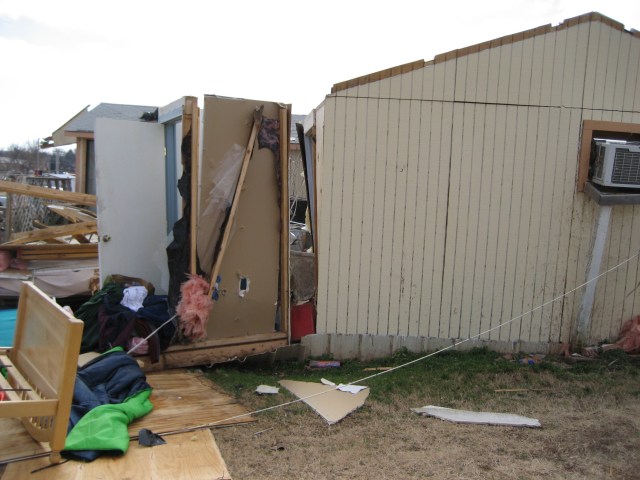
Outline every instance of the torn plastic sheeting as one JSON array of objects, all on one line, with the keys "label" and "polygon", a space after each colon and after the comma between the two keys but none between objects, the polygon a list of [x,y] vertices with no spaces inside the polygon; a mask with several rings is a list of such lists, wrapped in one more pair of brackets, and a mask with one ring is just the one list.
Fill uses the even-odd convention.
[{"label": "torn plastic sheeting", "polygon": [[436,406],[424,406],[424,407],[410,409],[414,412],[426,416],[430,416],[456,423],[497,425],[530,427],[533,428],[542,428],[539,420],[514,414],[485,412],[477,412],[453,409]]},{"label": "torn plastic sheeting", "polygon": [[241,169],[245,148],[235,143],[225,154],[212,176],[213,187],[210,192],[198,225],[199,229],[198,238],[198,254],[200,262],[204,269],[209,269],[213,263],[214,252],[225,220],[227,211],[231,204]]},{"label": "torn plastic sheeting", "polygon": [[369,387],[355,394],[350,394],[336,390],[334,386],[326,385],[319,383],[285,380],[278,382],[293,394],[304,401],[308,405],[330,424],[336,423],[363,405],[369,394]]}]

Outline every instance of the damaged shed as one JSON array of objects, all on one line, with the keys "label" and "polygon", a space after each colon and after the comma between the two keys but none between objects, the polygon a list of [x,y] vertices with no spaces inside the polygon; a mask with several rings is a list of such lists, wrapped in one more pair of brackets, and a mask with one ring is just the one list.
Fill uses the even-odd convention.
[{"label": "damaged shed", "polygon": [[598,137],[637,141],[640,133],[640,33],[596,12],[568,19],[556,26],[547,25],[496,39],[339,83],[305,122],[306,139],[315,139],[314,162],[318,266],[317,335],[305,338],[312,354],[332,353],[336,358],[383,356],[404,345],[412,350],[433,350],[472,337],[467,346],[487,345],[500,351],[549,351],[564,342],[596,342],[616,336],[623,322],[639,313],[638,258],[583,288],[554,302],[550,301],[626,260],[640,250],[640,209],[635,189],[603,216],[602,206],[584,191],[592,185],[589,168],[592,140]]},{"label": "damaged shed", "polygon": [[[291,106],[272,102],[205,95],[203,109],[199,108],[197,97],[184,97],[161,108],[102,104],[92,110],[81,112],[57,131],[86,144],[76,152],[78,161],[86,167],[80,171],[86,174],[95,167],[95,176],[85,175],[79,187],[87,187],[95,178],[101,286],[113,275],[150,282],[149,294],[166,295],[172,314],[181,301],[180,287],[193,276],[199,276],[211,288],[201,296],[215,298],[203,331],[195,338],[176,338],[153,364],[144,357],[146,369],[157,369],[206,364],[274,350],[289,343],[288,193],[287,184]],[[88,125],[87,131],[70,128],[76,124]],[[255,118],[258,109],[261,114],[259,123]]]}]

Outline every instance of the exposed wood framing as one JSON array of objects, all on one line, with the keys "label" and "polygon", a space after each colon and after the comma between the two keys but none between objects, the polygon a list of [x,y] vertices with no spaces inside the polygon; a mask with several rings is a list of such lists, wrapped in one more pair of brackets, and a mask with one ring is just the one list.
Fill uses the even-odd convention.
[{"label": "exposed wood framing", "polygon": [[75,223],[95,220],[96,216],[93,212],[85,211],[75,208],[67,206],[48,204],[47,208],[64,218]]},{"label": "exposed wood framing", "polygon": [[162,370],[166,368],[175,368],[225,362],[245,357],[273,351],[288,344],[286,333],[272,333],[270,334],[259,334],[240,337],[232,337],[213,340],[186,345],[173,345],[160,354],[160,361],[154,364],[151,363],[148,357],[138,357],[142,364],[142,368],[147,371]]},{"label": "exposed wood framing", "polygon": [[86,167],[87,151],[87,139],[81,138],[77,138],[76,151],[76,160],[75,164],[76,176],[75,191],[81,193],[86,192],[86,179],[87,171]]},{"label": "exposed wood framing", "polygon": [[279,105],[280,144],[280,156],[279,160],[281,168],[280,196],[281,204],[280,208],[281,212],[280,267],[280,331],[289,334],[290,300],[289,283],[289,204],[288,181],[288,174],[289,152],[288,152],[290,133],[290,122],[289,107],[285,105]]},{"label": "exposed wood framing", "polygon": [[49,227],[44,229],[13,234],[10,241],[5,243],[9,245],[14,244],[20,244],[72,235],[81,234],[97,233],[97,224],[96,220],[91,222],[85,222],[60,226]]},{"label": "exposed wood framing", "polygon": [[76,204],[92,206],[96,206],[96,196],[88,194],[73,192],[69,192],[46,188],[8,181],[0,180],[0,191],[31,196],[36,197],[62,201]]},{"label": "exposed wood framing", "polygon": [[7,250],[17,252],[17,257],[24,260],[45,259],[72,258],[95,258],[98,254],[98,247],[97,243],[91,243],[87,244],[65,244],[53,245],[49,244],[19,245],[4,245],[0,246],[0,250]]},{"label": "exposed wood framing", "polygon": [[199,168],[199,110],[196,97],[185,97],[185,101],[183,109],[182,126],[182,141],[191,131],[191,158],[182,158],[183,166],[186,170],[186,162],[190,162],[191,179],[190,180],[190,199],[191,203],[190,214],[190,247],[189,270],[192,275],[197,274],[197,256],[196,235],[197,219],[199,176],[198,172]]}]

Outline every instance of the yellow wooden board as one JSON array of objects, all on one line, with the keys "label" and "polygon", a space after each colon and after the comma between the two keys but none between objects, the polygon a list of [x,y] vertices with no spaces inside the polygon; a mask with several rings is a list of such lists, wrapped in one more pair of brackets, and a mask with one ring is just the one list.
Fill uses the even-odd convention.
[{"label": "yellow wooden board", "polygon": [[71,461],[34,472],[36,470],[50,465],[47,457],[9,464],[1,480],[8,480],[29,478],[34,480],[45,479],[50,480],[63,479],[86,480],[135,478],[137,480],[181,479],[186,480],[211,479],[230,479],[227,468],[210,430],[198,430],[200,431],[165,436],[166,444],[153,447],[145,447],[133,442],[125,455],[121,457],[102,457],[90,463]]}]

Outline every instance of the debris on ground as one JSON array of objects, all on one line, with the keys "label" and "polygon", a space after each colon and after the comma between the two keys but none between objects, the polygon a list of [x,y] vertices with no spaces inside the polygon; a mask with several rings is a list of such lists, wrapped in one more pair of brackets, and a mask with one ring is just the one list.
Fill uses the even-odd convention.
[{"label": "debris on ground", "polygon": [[280,384],[308,405],[314,410],[330,424],[333,424],[341,420],[349,414],[362,406],[369,395],[369,388],[366,387],[358,393],[353,394],[340,391],[333,386],[320,383],[307,382],[287,380],[281,380]]},{"label": "debris on ground", "polygon": [[530,354],[532,355],[527,355],[519,359],[518,362],[523,365],[533,365],[542,363],[545,357],[545,355],[539,354]]},{"label": "debris on ground", "polygon": [[340,361],[326,360],[310,360],[307,369],[317,369],[334,368],[338,368],[341,366]]},{"label": "debris on ground", "polygon": [[271,394],[277,394],[279,393],[279,389],[280,388],[271,386],[265,385],[260,385],[256,388],[255,393],[260,395]]},{"label": "debris on ground", "polygon": [[514,414],[486,412],[476,412],[436,406],[424,406],[424,407],[410,409],[415,413],[425,416],[431,416],[455,423],[518,426],[536,428],[542,428],[539,420]]},{"label": "debris on ground", "polygon": [[640,315],[626,321],[623,325],[620,331],[617,342],[611,345],[603,345],[603,350],[615,349],[616,348],[624,350],[627,354],[636,354],[640,353]]}]

